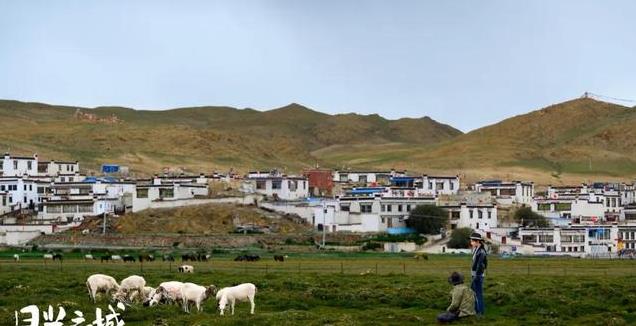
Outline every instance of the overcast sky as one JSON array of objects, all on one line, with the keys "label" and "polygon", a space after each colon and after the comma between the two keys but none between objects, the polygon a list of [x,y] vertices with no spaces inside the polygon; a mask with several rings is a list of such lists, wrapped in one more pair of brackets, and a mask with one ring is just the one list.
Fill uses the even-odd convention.
[{"label": "overcast sky", "polygon": [[585,91],[624,98],[636,99],[636,1],[440,1],[280,0],[264,1],[48,1],[0,0],[0,98],[82,106],[117,105],[148,109],[162,109],[185,106],[216,105],[269,109],[296,102],[326,113],[356,112],[364,114],[377,113],[388,118],[429,116],[467,132],[508,117],[579,96]]}]

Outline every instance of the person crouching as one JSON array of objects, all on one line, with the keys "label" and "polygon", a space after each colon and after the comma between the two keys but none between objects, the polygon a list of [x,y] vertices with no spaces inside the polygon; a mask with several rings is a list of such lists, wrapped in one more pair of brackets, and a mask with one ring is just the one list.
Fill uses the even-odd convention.
[{"label": "person crouching", "polygon": [[453,272],[448,279],[448,281],[453,287],[451,294],[451,303],[446,312],[439,314],[437,318],[438,322],[443,323],[449,323],[461,318],[475,315],[475,296],[473,291],[469,287],[464,284],[464,278],[462,274],[457,272]]}]

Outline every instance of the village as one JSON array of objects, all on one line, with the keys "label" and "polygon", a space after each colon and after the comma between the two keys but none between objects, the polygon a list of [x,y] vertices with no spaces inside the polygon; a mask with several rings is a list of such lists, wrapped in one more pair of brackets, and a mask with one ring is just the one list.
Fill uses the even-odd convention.
[{"label": "village", "polygon": [[[313,227],[316,233],[343,234],[382,234],[395,235],[415,233],[407,224],[410,212],[418,206],[431,205],[443,208],[448,212],[448,225],[423,245],[407,242],[386,245],[384,251],[397,252],[457,253],[468,250],[447,247],[448,237],[454,229],[469,228],[481,234],[504,255],[562,255],[578,257],[611,258],[633,254],[636,249],[636,185],[632,183],[608,183],[600,182],[567,186],[549,186],[542,192],[536,191],[533,181],[487,180],[465,185],[457,175],[414,175],[404,171],[391,170],[383,171],[335,170],[320,168],[306,169],[297,175],[288,175],[275,169],[267,171],[251,171],[244,175],[215,173],[192,175],[181,173],[165,173],[148,178],[130,178],[126,167],[113,164],[103,164],[100,176],[83,174],[77,161],[44,161],[36,154],[29,156],[14,156],[5,152],[0,167],[0,245],[22,246],[41,235],[58,233],[79,227],[84,218],[116,216],[152,208],[171,208],[219,202],[232,202],[263,207],[282,214],[293,214]],[[526,207],[548,220],[547,226],[525,226],[511,217],[513,211]],[[234,188],[233,194],[219,198],[211,193],[211,188]]]}]

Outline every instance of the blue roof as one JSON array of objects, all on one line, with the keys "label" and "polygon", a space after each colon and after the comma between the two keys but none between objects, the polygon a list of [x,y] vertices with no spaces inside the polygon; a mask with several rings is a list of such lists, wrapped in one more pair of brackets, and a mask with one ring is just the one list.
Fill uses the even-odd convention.
[{"label": "blue roof", "polygon": [[368,188],[356,188],[349,191],[349,193],[354,194],[370,194],[384,191],[384,188],[380,188],[370,187]]}]

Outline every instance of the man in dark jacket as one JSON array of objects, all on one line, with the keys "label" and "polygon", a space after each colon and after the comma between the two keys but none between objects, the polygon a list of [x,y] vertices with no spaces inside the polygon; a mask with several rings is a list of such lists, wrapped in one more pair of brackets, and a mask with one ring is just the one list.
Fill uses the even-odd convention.
[{"label": "man in dark jacket", "polygon": [[482,236],[478,233],[473,233],[471,236],[471,245],[473,248],[473,255],[471,271],[472,280],[471,287],[475,294],[476,299],[476,303],[475,305],[477,314],[482,316],[485,312],[485,306],[483,292],[483,281],[487,267],[487,254]]},{"label": "man in dark jacket", "polygon": [[446,312],[439,314],[437,318],[438,322],[443,323],[451,322],[463,317],[472,316],[476,314],[475,309],[475,297],[473,291],[464,284],[464,278],[462,274],[454,271],[448,279],[449,283],[453,285],[453,289],[451,292],[451,303]]}]

